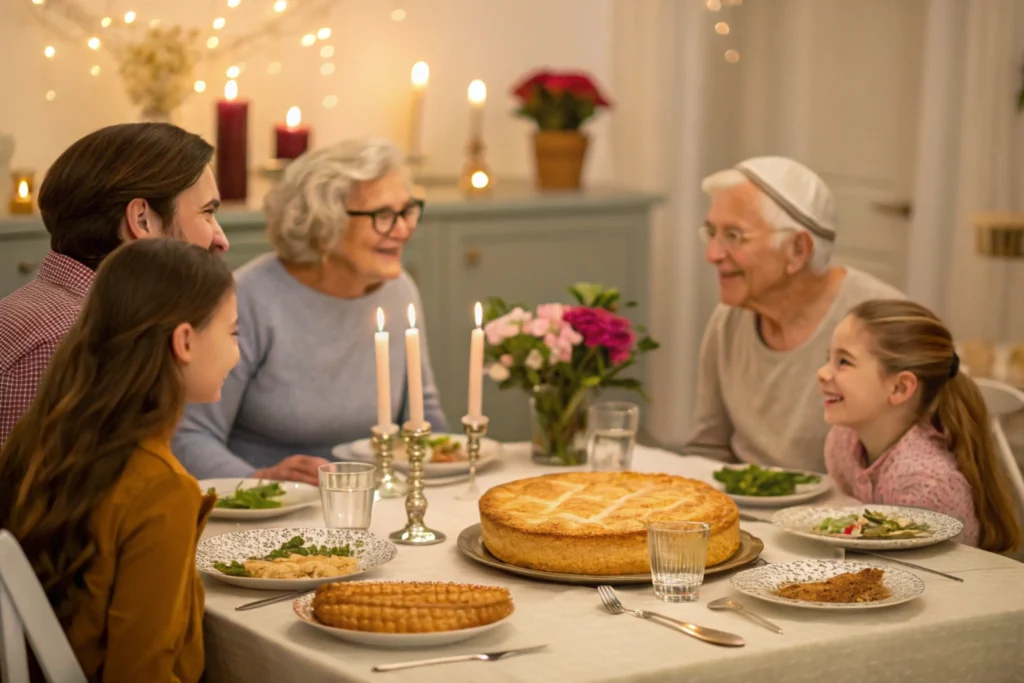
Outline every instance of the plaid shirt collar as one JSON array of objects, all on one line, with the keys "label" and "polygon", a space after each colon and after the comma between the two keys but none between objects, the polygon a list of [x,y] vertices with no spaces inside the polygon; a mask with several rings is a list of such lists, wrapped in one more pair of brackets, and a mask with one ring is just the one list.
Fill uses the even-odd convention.
[{"label": "plaid shirt collar", "polygon": [[50,250],[40,265],[37,278],[58,287],[65,289],[82,298],[87,296],[95,275],[94,271],[74,259]]}]

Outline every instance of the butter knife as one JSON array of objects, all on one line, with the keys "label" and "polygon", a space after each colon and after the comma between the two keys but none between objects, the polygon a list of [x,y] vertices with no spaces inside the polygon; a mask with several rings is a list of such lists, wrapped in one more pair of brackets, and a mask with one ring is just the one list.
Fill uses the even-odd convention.
[{"label": "butter knife", "polygon": [[856,549],[851,549],[850,552],[860,553],[883,559],[911,568],[941,576],[959,582],[964,582],[963,578],[932,569],[906,561],[894,558],[893,557],[875,552],[858,548]]},{"label": "butter knife", "polygon": [[523,654],[540,650],[547,647],[547,645],[536,645],[538,646],[525,647],[493,652],[451,656],[403,662],[392,664],[380,665],[372,667],[372,672],[386,672],[418,667],[448,663],[478,660],[483,661],[496,661],[517,654]]},{"label": "butter knife", "polygon": [[235,611],[244,611],[288,600],[293,600],[312,592],[314,589],[304,590],[294,591],[263,599],[239,605],[235,607]]}]

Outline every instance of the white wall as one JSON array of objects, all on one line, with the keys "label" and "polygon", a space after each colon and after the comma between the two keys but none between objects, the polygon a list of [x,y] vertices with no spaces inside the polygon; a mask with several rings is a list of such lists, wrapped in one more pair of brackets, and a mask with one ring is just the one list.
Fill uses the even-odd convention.
[{"label": "white wall", "polygon": [[[427,173],[456,176],[461,166],[468,127],[466,88],[473,78],[485,80],[490,95],[484,124],[488,158],[497,177],[528,177],[532,172],[529,122],[513,117],[509,87],[524,73],[538,66],[589,70],[615,101],[611,72],[611,0],[394,0],[346,0],[335,2],[327,16],[311,20],[304,30],[331,26],[336,72],[329,78],[319,74],[319,47],[301,48],[298,34],[265,43],[259,53],[248,57],[239,84],[242,96],[251,99],[249,125],[251,163],[256,163],[270,156],[273,123],[282,120],[288,107],[300,105],[319,145],[362,134],[386,135],[404,144],[407,128],[410,68],[419,59],[431,66],[430,86],[426,98],[422,140]],[[92,52],[80,41],[68,44],[45,30],[32,14],[39,9],[28,0],[1,0],[0,9],[0,87],[0,130],[17,136],[15,163],[42,171],[72,141],[103,125],[139,119],[138,111],[127,101],[111,55]],[[169,23],[201,27],[204,42],[216,11],[228,19],[224,43],[240,27],[260,26],[270,15],[271,0],[243,0],[239,9],[227,9],[225,0],[81,0],[81,5],[99,16],[106,12],[120,18],[128,8],[137,12],[140,32],[154,15]],[[234,62],[226,59],[205,64],[197,75],[211,84],[206,93],[194,96],[176,115],[174,121],[213,140],[215,100],[222,94],[226,68]],[[602,113],[589,128],[594,140],[587,171],[590,183],[611,179],[609,116]],[[266,73],[278,50],[285,69],[278,77]],[[322,106],[323,97],[336,93],[341,103],[329,111]],[[398,5],[408,12],[404,22],[391,21],[391,10]],[[54,61],[45,60],[42,47],[51,42],[58,49]],[[92,63],[101,65],[101,76],[94,78],[87,73]],[[52,88],[58,97],[47,103],[45,93]]]}]

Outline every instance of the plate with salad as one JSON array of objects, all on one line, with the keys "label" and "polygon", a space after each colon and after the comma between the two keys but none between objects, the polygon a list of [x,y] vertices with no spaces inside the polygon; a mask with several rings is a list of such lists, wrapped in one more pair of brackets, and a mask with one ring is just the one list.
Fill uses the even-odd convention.
[{"label": "plate with salad", "polygon": [[217,519],[256,520],[276,518],[319,503],[319,488],[307,484],[295,482],[232,478],[200,480],[199,484],[203,493],[214,493],[219,496],[210,517]]},{"label": "plate with salad", "polygon": [[269,528],[233,532],[203,539],[197,546],[196,567],[199,572],[232,585],[260,590],[310,590],[323,583],[349,579],[390,562],[398,555],[395,545],[366,531],[322,528]]},{"label": "plate with salad", "polygon": [[845,548],[878,550],[918,548],[936,544],[955,537],[963,530],[963,524],[958,520],[944,514],[921,508],[883,505],[863,505],[834,508],[802,506],[783,509],[773,514],[772,521],[776,526],[792,533],[816,539]]},{"label": "plate with salad", "polygon": [[724,466],[713,473],[714,485],[732,498],[737,504],[752,507],[786,507],[809,501],[829,491],[833,484],[827,475],[808,471],[773,468],[764,468],[756,464],[743,466],[733,465]]},{"label": "plate with salad", "polygon": [[[445,477],[469,473],[469,466],[465,435],[455,434],[436,434],[427,439],[424,466],[424,478]],[[373,462],[375,457],[370,439],[362,439],[353,443],[336,446],[331,453],[338,460],[354,459],[366,462]],[[478,469],[485,467],[498,459],[501,443],[488,438],[482,438],[480,455],[477,465]],[[406,445],[397,437],[393,447],[393,466],[398,472],[407,473],[409,466]]]}]

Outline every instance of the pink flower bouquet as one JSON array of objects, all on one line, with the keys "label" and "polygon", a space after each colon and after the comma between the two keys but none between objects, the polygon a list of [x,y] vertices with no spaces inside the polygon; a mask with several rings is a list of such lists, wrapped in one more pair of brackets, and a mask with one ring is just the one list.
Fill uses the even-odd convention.
[{"label": "pink flower bouquet", "polygon": [[585,451],[581,443],[589,395],[604,387],[618,387],[643,393],[640,380],[621,376],[622,371],[634,364],[639,355],[659,347],[642,327],[634,327],[630,320],[616,313],[620,297],[618,289],[606,289],[599,285],[580,283],[569,289],[579,305],[541,304],[532,312],[520,306],[511,307],[499,298],[489,298],[485,315],[486,357],[489,377],[505,389],[518,386],[532,393],[535,429],[534,444],[536,459],[547,459],[568,465],[585,461]]}]

